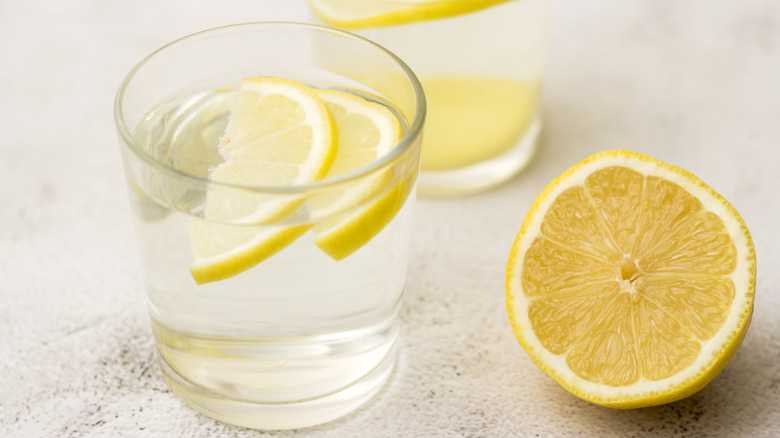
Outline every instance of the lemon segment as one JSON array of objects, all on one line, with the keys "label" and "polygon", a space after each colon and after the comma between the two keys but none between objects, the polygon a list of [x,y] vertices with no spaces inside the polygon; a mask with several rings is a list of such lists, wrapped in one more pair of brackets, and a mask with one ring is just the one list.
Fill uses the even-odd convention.
[{"label": "lemon segment", "polygon": [[191,269],[191,275],[198,285],[227,279],[253,267],[283,249],[308,231],[312,227],[307,225],[281,226],[267,227],[260,229],[255,227],[228,225],[202,220],[192,220],[190,228],[191,234],[199,236],[198,240],[193,238],[193,251],[197,256]]},{"label": "lemon segment", "polygon": [[[333,189],[311,198],[307,205],[314,220],[324,219],[314,227],[315,243],[327,254],[337,261],[347,257],[367,243],[386,226],[400,209],[404,199],[403,182],[394,182],[392,168],[378,169],[374,174],[357,178],[344,184],[338,189]],[[399,142],[403,134],[401,124],[395,115],[386,107],[343,91],[333,90],[317,90],[318,94],[334,118],[339,134],[338,154],[327,176],[334,177],[365,166],[386,154]]]},{"label": "lemon segment", "polygon": [[513,147],[524,135],[538,115],[541,90],[541,80],[522,81],[508,78],[481,76],[422,76],[421,81],[427,98],[428,106],[425,135],[423,139],[421,165],[422,171],[436,171],[453,169],[470,165],[497,157]]},{"label": "lemon segment", "polygon": [[505,2],[510,0],[414,0],[396,1],[338,0],[309,0],[309,4],[317,16],[327,24],[347,29],[354,29],[370,27],[389,26],[453,16],[469,13]]},{"label": "lemon segment", "polygon": [[508,314],[517,339],[536,364],[569,391],[585,400],[616,408],[632,408],[666,403],[694,394],[715,377],[735,353],[745,335],[752,314],[756,265],[752,239],[741,217],[728,202],[692,174],[647,156],[627,151],[608,151],[591,157],[574,166],[549,184],[534,202],[515,241],[507,265],[506,293]]},{"label": "lemon segment", "polygon": [[[314,181],[325,176],[336,158],[337,134],[334,120],[323,103],[312,89],[298,82],[282,78],[258,77],[244,79],[218,149],[225,161],[212,170],[209,177],[212,182],[245,187],[289,186]],[[207,192],[203,219],[193,218],[190,225],[193,260],[191,274],[198,284],[228,278],[250,268],[290,244],[307,230],[309,225],[270,225],[286,218],[299,209],[305,201],[304,197],[275,195],[263,198],[258,193],[233,187],[217,186]]]},{"label": "lemon segment", "polygon": [[[225,161],[210,172],[210,181],[246,187],[287,186],[310,182],[322,178],[334,162],[337,151],[337,131],[331,115],[312,89],[294,80],[271,77],[245,78],[225,131],[217,148]],[[206,218],[247,224],[270,223],[283,219],[302,205],[304,199],[264,199],[251,192],[219,190],[210,192],[206,205]]]},{"label": "lemon segment", "polygon": [[317,237],[315,242],[320,249],[336,261],[341,260],[349,256],[365,245],[385,227],[402,207],[408,193],[404,188],[404,184],[400,183],[391,190],[365,207],[341,220],[330,223],[326,223],[322,226],[315,229]]}]

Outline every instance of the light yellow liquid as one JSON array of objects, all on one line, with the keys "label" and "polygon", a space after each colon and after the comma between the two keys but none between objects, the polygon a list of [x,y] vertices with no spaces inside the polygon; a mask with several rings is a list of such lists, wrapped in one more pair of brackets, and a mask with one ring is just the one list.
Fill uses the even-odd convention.
[{"label": "light yellow liquid", "polygon": [[538,115],[541,84],[540,80],[521,81],[513,79],[483,76],[440,76],[421,77],[428,104],[427,120],[423,142],[421,169],[433,171],[455,169],[494,158],[511,149],[526,132]]}]

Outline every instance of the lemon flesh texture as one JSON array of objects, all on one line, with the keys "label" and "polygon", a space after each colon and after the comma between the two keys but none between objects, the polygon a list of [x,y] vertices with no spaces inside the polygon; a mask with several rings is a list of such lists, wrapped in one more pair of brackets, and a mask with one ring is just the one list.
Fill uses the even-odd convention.
[{"label": "lemon flesh texture", "polygon": [[309,0],[309,4],[316,15],[324,22],[330,25],[348,29],[356,29],[370,27],[392,26],[426,20],[436,19],[460,15],[480,10],[503,3],[510,0],[432,0],[380,1],[350,0]]},{"label": "lemon flesh texture", "polygon": [[[314,227],[316,245],[324,252],[337,261],[347,257],[365,245],[388,224],[400,209],[405,199],[404,181],[394,181],[391,168],[383,168],[370,175],[346,182],[341,187],[311,198],[307,204],[313,218],[325,218]],[[385,106],[339,90],[318,90],[318,94],[334,118],[339,134],[338,154],[326,177],[335,177],[365,166],[375,161],[392,150],[402,138],[402,126],[394,114]]]},{"label": "lemon flesh texture", "polygon": [[[335,159],[337,144],[337,133],[334,122],[326,107],[312,89],[298,82],[281,78],[260,77],[245,79],[217,149],[226,161],[211,171],[210,180],[218,183],[246,187],[288,186],[310,182],[324,177]],[[252,267],[286,247],[309,229],[310,225],[291,225],[277,224],[298,210],[305,201],[303,197],[274,195],[264,199],[256,193],[235,188],[219,187],[207,192],[204,219],[194,218],[189,225],[193,255],[192,276],[198,284],[221,280],[234,276]]]},{"label": "lemon flesh texture", "polygon": [[694,394],[716,376],[735,353],[747,330],[752,312],[755,278],[755,256],[752,241],[743,220],[730,204],[692,174],[649,157],[626,151],[608,151],[580,162],[550,184],[536,200],[524,222],[509,258],[507,276],[507,309],[517,339],[538,366],[573,394],[595,403],[616,408],[633,408],[667,403]]},{"label": "lemon flesh texture", "polygon": [[435,171],[455,169],[495,158],[510,149],[521,139],[538,115],[541,87],[541,80],[522,81],[508,78],[475,76],[442,76],[421,77],[428,105],[425,135],[423,139],[421,166],[422,171]]}]

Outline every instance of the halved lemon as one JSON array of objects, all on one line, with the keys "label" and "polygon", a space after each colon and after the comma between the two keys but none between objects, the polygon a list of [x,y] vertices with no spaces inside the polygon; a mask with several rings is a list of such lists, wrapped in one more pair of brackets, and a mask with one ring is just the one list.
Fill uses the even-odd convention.
[{"label": "halved lemon", "polygon": [[396,25],[425,20],[448,17],[472,12],[502,3],[509,0],[360,0],[309,0],[310,5],[313,10],[325,23],[347,29]]},{"label": "halved lemon", "polygon": [[590,157],[572,167],[547,186],[533,204],[514,243],[507,265],[506,295],[509,318],[518,341],[538,366],[574,395],[597,404],[620,409],[656,405],[678,400],[699,391],[721,371],[740,345],[750,322],[753,305],[756,266],[753,244],[747,228],[737,211],[723,198],[694,175],[650,157],[629,151],[608,151]]},{"label": "halved lemon", "polygon": [[[356,179],[328,192],[310,199],[308,206],[313,219],[332,217],[317,224],[314,229],[316,245],[335,260],[341,260],[361,248],[385,227],[400,209],[403,202],[403,182],[395,181],[391,172],[386,169],[381,169],[371,175]],[[339,135],[338,154],[327,176],[334,177],[362,167],[388,153],[402,138],[402,127],[397,117],[386,106],[343,91],[335,90],[316,90],[335,120]]]},{"label": "halved lemon", "polygon": [[[333,119],[323,103],[313,90],[303,84],[289,79],[269,77],[245,78],[225,131],[217,148],[225,160],[210,173],[210,181],[243,187],[264,186],[289,186],[313,181],[324,177],[335,160],[337,146],[337,133]],[[193,219],[190,228],[193,257],[191,274],[198,284],[229,278],[257,264],[291,243],[310,227],[303,225],[257,225],[275,223],[294,213],[304,202],[305,198],[273,196],[265,199],[253,192],[221,186],[208,191],[203,219]]]}]

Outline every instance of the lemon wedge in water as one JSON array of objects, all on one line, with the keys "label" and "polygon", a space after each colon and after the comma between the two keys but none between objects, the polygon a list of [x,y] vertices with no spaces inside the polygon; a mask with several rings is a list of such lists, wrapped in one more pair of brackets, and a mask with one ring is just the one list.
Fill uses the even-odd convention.
[{"label": "lemon wedge in water", "polygon": [[[313,90],[303,84],[288,79],[267,77],[245,78],[218,149],[225,161],[211,171],[210,178],[212,182],[245,187],[288,186],[310,182],[324,177],[335,160],[337,148],[337,133],[333,119],[323,103]],[[220,186],[208,191],[203,219],[194,218],[190,225],[193,260],[191,274],[198,284],[229,278],[253,266],[287,246],[309,229],[309,225],[256,225],[277,223],[293,213],[305,202],[304,198],[294,196],[284,197],[278,195],[264,200],[257,194],[237,188]]]}]

